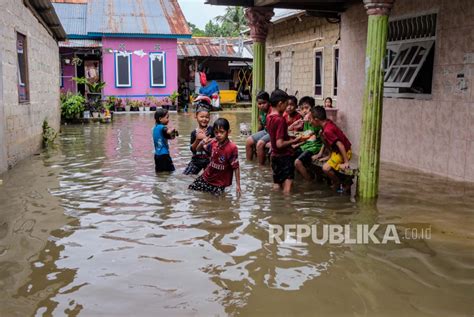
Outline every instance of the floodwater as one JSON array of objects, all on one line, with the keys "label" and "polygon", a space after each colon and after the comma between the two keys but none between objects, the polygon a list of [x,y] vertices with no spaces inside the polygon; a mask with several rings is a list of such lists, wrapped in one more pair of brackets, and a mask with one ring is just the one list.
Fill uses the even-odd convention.
[{"label": "floodwater", "polygon": [[[181,136],[170,144],[178,172],[171,175],[154,175],[150,132],[154,122],[151,114],[117,114],[112,125],[69,125],[62,128],[57,147],[25,160],[0,177],[4,181],[0,188],[0,316],[365,316],[472,316],[474,312],[474,186],[387,165],[382,166],[380,196],[377,207],[358,204],[349,197],[331,193],[324,184],[306,184],[297,179],[293,196],[285,197],[271,190],[271,169],[244,162],[244,137],[239,137],[238,122],[250,122],[249,113],[218,113],[231,121],[233,139],[240,147],[243,196],[239,200],[232,186],[223,198],[186,190],[193,177],[180,175],[190,157],[188,136],[195,123],[191,116],[171,113],[171,123],[179,129]],[[400,244],[390,241],[386,244],[319,244],[308,241],[301,243],[270,243],[268,227],[279,224],[368,224],[395,225],[400,235],[409,230],[418,230],[416,235],[431,232],[422,239],[402,239]]]}]

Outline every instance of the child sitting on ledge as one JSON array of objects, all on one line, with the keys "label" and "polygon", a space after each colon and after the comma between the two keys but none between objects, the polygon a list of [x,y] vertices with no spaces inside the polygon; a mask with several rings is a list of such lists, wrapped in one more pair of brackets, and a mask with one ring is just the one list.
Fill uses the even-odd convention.
[{"label": "child sitting on ledge", "polygon": [[[322,161],[327,160],[323,166],[323,172],[332,180],[332,188],[339,191],[340,181],[335,172],[340,170],[349,168],[349,161],[352,157],[351,146],[350,142],[341,129],[337,127],[335,123],[327,118],[325,108],[321,106],[316,106],[310,111],[309,119],[312,125],[316,127],[322,127],[322,136],[324,144],[319,153],[313,156],[313,160],[318,159]],[[325,147],[329,149],[331,153],[329,157],[322,157]]]}]

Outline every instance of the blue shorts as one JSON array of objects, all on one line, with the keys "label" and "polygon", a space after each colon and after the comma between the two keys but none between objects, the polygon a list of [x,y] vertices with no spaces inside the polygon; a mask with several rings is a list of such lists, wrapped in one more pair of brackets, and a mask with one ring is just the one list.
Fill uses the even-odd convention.
[{"label": "blue shorts", "polygon": [[255,144],[260,140],[261,140],[266,143],[270,142],[270,136],[267,131],[263,130],[260,131],[256,133],[251,135],[251,137],[253,140]]}]

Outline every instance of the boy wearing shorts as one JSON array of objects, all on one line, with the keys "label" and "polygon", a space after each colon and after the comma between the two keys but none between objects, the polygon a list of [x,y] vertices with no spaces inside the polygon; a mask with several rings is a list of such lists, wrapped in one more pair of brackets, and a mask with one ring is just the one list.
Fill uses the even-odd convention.
[{"label": "boy wearing shorts", "polygon": [[274,189],[278,189],[283,188],[283,192],[286,194],[290,193],[294,177],[294,164],[293,160],[294,152],[292,145],[300,142],[301,138],[290,139],[288,132],[288,126],[283,114],[287,107],[289,97],[287,93],[279,89],[272,92],[270,99],[271,104],[274,106],[276,113],[270,115],[267,119],[267,129],[270,136],[270,140],[272,149],[271,156],[272,164]]}]

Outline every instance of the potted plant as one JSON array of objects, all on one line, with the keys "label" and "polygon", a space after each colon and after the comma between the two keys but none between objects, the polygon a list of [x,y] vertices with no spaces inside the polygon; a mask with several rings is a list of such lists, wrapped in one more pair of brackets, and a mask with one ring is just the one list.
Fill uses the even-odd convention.
[{"label": "potted plant", "polygon": [[70,95],[66,98],[64,98],[61,104],[61,118],[65,121],[69,121],[75,119],[79,119],[83,113],[85,109],[85,100],[83,96],[79,94]]},{"label": "potted plant", "polygon": [[170,100],[172,105],[172,109],[170,110],[177,110],[177,104],[178,98],[180,95],[177,91],[173,91],[171,95],[169,96],[169,100]]},{"label": "potted plant", "polygon": [[84,77],[73,77],[73,80],[78,84],[82,84],[86,85],[88,89],[87,98],[88,100],[96,102],[100,100],[101,98],[101,92],[104,87],[105,87],[106,83],[101,81],[97,82],[91,82]]},{"label": "potted plant", "polygon": [[125,111],[128,112],[130,111],[131,106],[131,102],[127,97],[125,100]]},{"label": "potted plant", "polygon": [[105,109],[109,110],[110,111],[116,111],[116,108],[115,108],[117,97],[113,96],[108,96],[105,101]]}]

